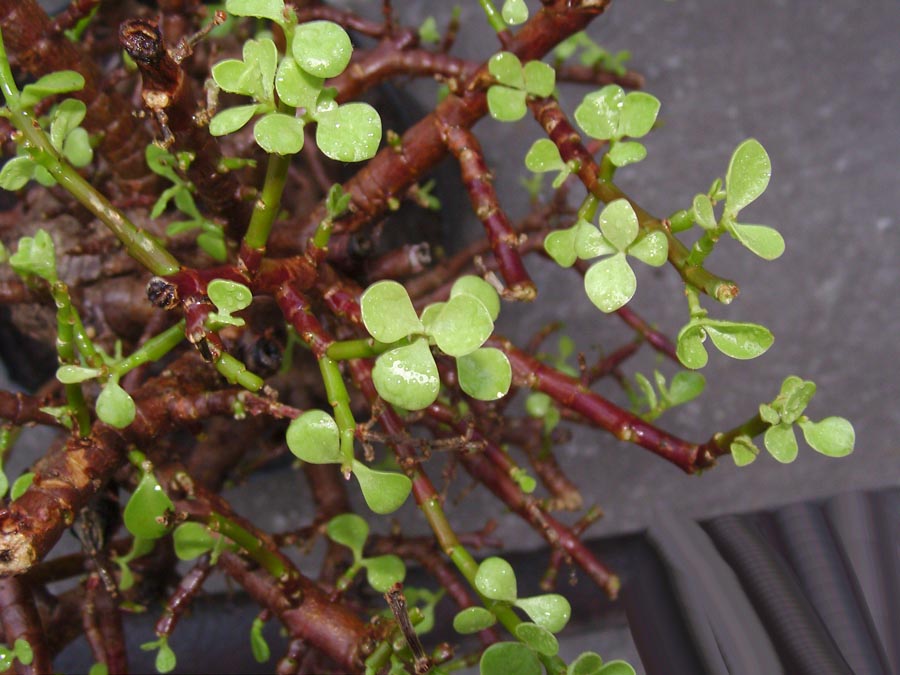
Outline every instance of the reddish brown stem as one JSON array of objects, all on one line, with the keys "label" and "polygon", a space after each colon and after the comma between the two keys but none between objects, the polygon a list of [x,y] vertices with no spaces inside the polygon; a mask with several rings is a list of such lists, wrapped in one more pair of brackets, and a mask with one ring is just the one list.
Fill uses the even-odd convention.
[{"label": "reddish brown stem", "polygon": [[82,620],[85,634],[95,662],[106,664],[109,673],[127,673],[127,657],[121,615],[118,605],[97,574],[90,574],[85,583],[86,590],[82,613]]},{"label": "reddish brown stem", "polygon": [[2,578],[0,582],[0,621],[4,630],[6,643],[11,646],[19,639],[25,640],[31,647],[33,654],[33,661],[28,666],[17,660],[15,666],[16,672],[22,675],[33,675],[53,672],[50,654],[44,640],[44,633],[31,589],[26,580],[19,578]]},{"label": "reddish brown stem", "polygon": [[189,609],[190,605],[202,590],[204,584],[212,569],[210,563],[209,554],[202,556],[186,574],[182,577],[174,591],[167,601],[164,611],[155,625],[155,632],[158,637],[169,637],[183,614]]}]

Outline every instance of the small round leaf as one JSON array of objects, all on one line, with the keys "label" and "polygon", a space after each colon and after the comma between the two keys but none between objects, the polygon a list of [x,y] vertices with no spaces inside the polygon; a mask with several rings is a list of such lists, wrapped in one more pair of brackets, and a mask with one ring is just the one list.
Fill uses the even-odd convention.
[{"label": "small round leaf", "polygon": [[123,515],[124,524],[131,534],[138,538],[150,540],[160,538],[168,532],[169,528],[163,521],[167,513],[174,510],[174,505],[151,472],[143,473],[143,475],[125,508]]},{"label": "small round leaf", "polygon": [[64,156],[71,164],[77,168],[81,168],[87,166],[92,161],[93,155],[93,150],[90,144],[88,132],[82,126],[74,129],[67,135],[63,144],[62,152]]},{"label": "small round leaf", "polygon": [[502,19],[509,25],[518,25],[524,23],[528,18],[528,9],[524,0],[505,0],[501,10]]},{"label": "small round leaf", "polygon": [[464,392],[475,399],[486,401],[496,400],[504,396],[509,390],[512,375],[510,363],[505,353],[496,348],[479,348],[473,352],[457,358],[457,368],[459,383]]},{"label": "small round leaf", "polygon": [[214,64],[211,70],[211,74],[217,86],[224,91],[250,96],[254,95],[255,80],[257,75],[251,67],[243,61],[238,59],[227,59]]},{"label": "small round leaf", "polygon": [[479,666],[481,675],[543,675],[543,668],[536,654],[527,646],[519,642],[500,642],[492,645],[485,650],[481,657]]},{"label": "small round leaf", "polygon": [[500,52],[491,57],[488,63],[488,68],[490,73],[499,83],[515,89],[523,89],[525,84],[522,65],[518,57],[514,54],[510,52]]},{"label": "small round leaf", "polygon": [[296,29],[292,43],[292,53],[294,58],[301,67],[312,75],[323,78],[335,77],[345,70],[352,53],[352,44],[348,34],[341,26],[329,21],[313,21],[299,25]]},{"label": "small round leaf", "polygon": [[17,250],[9,259],[9,263],[16,272],[21,275],[28,274],[33,274],[42,278],[50,283],[55,283],[57,277],[54,242],[46,230],[41,229],[37,231],[33,237],[20,237]]},{"label": "small round leaf", "polygon": [[169,645],[165,641],[160,647],[155,660],[155,667],[159,673],[166,673],[171,672],[175,668],[177,661],[175,653]]},{"label": "small round leaf", "polygon": [[304,122],[300,119],[293,116],[281,113],[270,113],[260,118],[254,126],[254,138],[259,146],[268,153],[283,155],[290,155],[298,153],[303,148],[304,138]]},{"label": "small round leaf", "polygon": [[456,632],[462,634],[472,634],[490,627],[495,624],[497,620],[495,615],[488,610],[482,607],[469,607],[457,613],[453,620],[453,627]]},{"label": "small round leaf", "polygon": [[624,306],[633,296],[636,290],[636,278],[623,253],[618,253],[594,264],[586,273],[584,279],[584,288],[590,300],[604,313],[610,313]]},{"label": "small round leaf", "polygon": [[439,374],[426,338],[418,338],[411,344],[393,349],[381,355],[377,360],[373,370],[373,381],[377,391],[382,398],[392,404],[408,410],[419,410],[428,406],[436,400],[440,386]]},{"label": "small round leaf", "polygon": [[25,86],[22,90],[18,104],[23,107],[31,107],[44,98],[51,95],[81,90],[85,84],[84,77],[76,71],[70,70],[63,70],[50,73],[41,77],[35,82]]},{"label": "small round leaf", "polygon": [[766,448],[773,457],[778,461],[782,463],[790,463],[794,461],[798,454],[798,446],[795,434],[790,424],[779,424],[768,428],[764,436],[764,441]]},{"label": "small round leaf", "polygon": [[523,118],[527,112],[526,101],[527,95],[525,91],[501,85],[494,85],[489,88],[487,94],[487,103],[491,116],[498,121],[510,122],[517,121]]},{"label": "small round leaf", "polygon": [[597,91],[586,95],[581,104],[575,109],[575,118],[580,127],[591,137],[600,140],[607,140],[617,138],[620,112],[625,98],[624,90],[619,85],[608,85]]},{"label": "small round leaf", "polygon": [[578,258],[585,260],[600,256],[616,253],[617,249],[604,238],[597,227],[583,220],[579,220],[573,228],[575,235],[575,241],[574,248]]},{"label": "small round leaf", "polygon": [[499,295],[494,287],[482,278],[474,275],[464,275],[455,281],[450,292],[450,298],[463,294],[471,295],[481,301],[489,313],[492,321],[496,321],[500,311],[500,299]]},{"label": "small round leaf", "polygon": [[523,69],[524,83],[524,87],[528,94],[540,97],[547,97],[552,94],[555,86],[556,71],[547,64],[536,60],[527,62]]},{"label": "small round leaf", "polygon": [[361,561],[366,568],[368,584],[375,590],[381,593],[386,593],[394,584],[404,581],[406,574],[406,568],[403,562],[397,555],[388,554]]},{"label": "small round leaf", "polygon": [[806,442],[816,451],[831,457],[841,457],[849,455],[854,450],[855,438],[855,431],[851,423],[847,419],[832,416],[824,419],[819,422],[803,421],[799,423]]},{"label": "small round leaf", "polygon": [[730,445],[730,449],[733,460],[738,467],[746,466],[756,460],[759,453],[759,449],[752,441],[751,437],[743,435],[735,438]]},{"label": "small round leaf", "polygon": [[565,627],[571,615],[571,606],[566,598],[558,594],[544,594],[542,595],[519,599],[515,604],[524,611],[532,620],[536,624],[553,633],[557,633]]},{"label": "small round leaf", "polygon": [[33,483],[35,478],[35,473],[31,472],[26,472],[16,479],[10,489],[10,500],[14,501],[21,497]]},{"label": "small round leaf", "polygon": [[283,0],[226,0],[225,8],[228,13],[238,16],[249,16],[269,19],[279,23],[284,20],[284,4]]},{"label": "small round leaf", "polygon": [[211,281],[207,287],[207,295],[220,312],[230,313],[242,310],[249,306],[252,301],[252,293],[248,287],[240,283],[218,278]]},{"label": "small round leaf", "polygon": [[647,156],[647,151],[644,145],[636,141],[615,141],[607,154],[610,160],[616,167],[621,167],[641,161]]},{"label": "small round leaf", "polygon": [[639,233],[639,226],[637,216],[631,204],[625,199],[617,199],[605,206],[598,219],[600,229],[605,239],[619,251],[624,252],[635,240]]},{"label": "small round leaf", "polygon": [[546,656],[555,656],[559,650],[559,643],[555,636],[548,630],[536,624],[527,622],[524,622],[515,627],[515,635],[524,643],[537,652]]},{"label": "small round leaf", "polygon": [[717,348],[723,353],[732,358],[743,360],[755,358],[767,351],[774,341],[774,336],[767,328],[758,324],[708,320],[703,322],[703,328]]},{"label": "small round leaf", "polygon": [[215,540],[207,526],[196,522],[185,522],[178,526],[173,533],[174,549],[177,557],[181,560],[192,560],[212,550],[215,545]]},{"label": "small round leaf", "polygon": [[29,642],[22,638],[17,638],[14,643],[13,647],[13,651],[17,659],[24,665],[30,665],[33,661],[34,654],[31,646]]},{"label": "small round leaf", "polygon": [[636,675],[634,668],[625,661],[617,660],[606,663],[600,670],[598,675]]},{"label": "small round leaf", "polygon": [[603,664],[602,658],[597,654],[593,652],[583,652],[567,667],[566,675],[598,675]]},{"label": "small round leaf", "polygon": [[493,323],[489,311],[478,298],[467,294],[461,294],[450,298],[432,324],[431,333],[441,351],[451,356],[462,356],[470,353],[479,348],[493,332]]},{"label": "small round leaf", "polygon": [[725,211],[735,217],[739,211],[759,197],[765,190],[769,182],[771,174],[771,164],[768,156],[762,145],[756,140],[751,138],[744,141],[735,150],[730,161],[726,176],[726,190]]},{"label": "small round leaf", "polygon": [[78,383],[100,376],[103,371],[99,369],[72,365],[64,365],[57,369],[56,377],[62,384],[71,384]]},{"label": "small round leaf", "polygon": [[631,92],[625,97],[621,108],[618,135],[639,138],[647,134],[652,128],[656,120],[660,107],[660,102],[656,97],[644,92]]},{"label": "small round leaf", "polygon": [[792,423],[797,420],[804,411],[815,393],[817,388],[815,383],[811,381],[806,381],[796,376],[789,376],[783,381],[779,395],[773,403],[773,407],[780,412],[781,421]]},{"label": "small round leaf", "polygon": [[692,213],[695,221],[705,230],[712,230],[716,229],[717,225],[713,208],[712,203],[708,195],[704,194],[697,194],[694,198],[692,205]]},{"label": "small round leaf", "polygon": [[785,243],[781,234],[774,228],[762,225],[753,225],[732,223],[729,228],[730,232],[745,247],[758,256],[766,260],[774,260],[781,256],[785,249]]},{"label": "small round leaf", "polygon": [[550,257],[559,265],[566,268],[570,267],[574,264],[578,257],[576,254],[576,242],[577,226],[555,231],[548,234],[545,238],[544,243],[544,247]]},{"label": "small round leaf", "polygon": [[338,427],[332,416],[322,410],[310,410],[305,412],[297,418],[291,421],[286,434],[287,445],[293,454],[302,460],[314,464],[342,463],[344,458],[340,450],[339,431]]},{"label": "small round leaf", "polygon": [[99,419],[110,426],[121,429],[130,425],[134,420],[136,413],[136,408],[132,397],[116,382],[110,379],[102,390],[96,401],[96,412]]},{"label": "small round leaf", "polygon": [[368,332],[377,340],[384,343],[392,343],[411,334],[422,332],[425,328],[416,313],[406,289],[396,281],[384,280],[375,283],[368,287],[361,296],[360,303],[362,320]]},{"label": "small round leaf", "polygon": [[[430,334],[435,320],[440,313],[446,303],[444,302],[438,302],[430,304],[424,308],[420,316],[420,319],[426,333]],[[429,344],[434,344],[432,339]]]},{"label": "small round leaf", "polygon": [[0,187],[9,191],[16,191],[24,187],[34,174],[35,165],[33,160],[29,157],[25,156],[18,156],[11,159],[5,163],[0,171]]},{"label": "small round leaf", "polygon": [[247,124],[256,112],[257,106],[253,104],[230,108],[223,110],[216,114],[210,122],[209,129],[210,134],[214,136],[220,136],[232,133],[240,129]]},{"label": "small round leaf", "polygon": [[676,353],[681,363],[686,367],[692,369],[697,369],[702,368],[708,363],[708,355],[703,345],[705,339],[705,335],[701,327],[692,323],[688,323],[679,333],[676,343]]},{"label": "small round leaf", "polygon": [[343,105],[327,110],[319,111],[316,116],[318,124],[316,132],[316,144],[325,155],[332,159],[345,162],[358,162],[372,158],[376,153],[382,137],[382,124],[378,113],[370,104],[357,102]]},{"label": "small round leaf", "polygon": [[326,530],[328,537],[334,541],[351,549],[355,562],[362,558],[364,545],[369,533],[369,527],[366,521],[358,515],[353,513],[345,513],[334,517],[328,522]]},{"label": "small round leaf", "polygon": [[562,169],[565,165],[561,157],[557,146],[549,139],[543,138],[534,142],[525,157],[525,164],[528,169],[536,173],[542,173]]},{"label": "small round leaf", "polygon": [[668,258],[668,241],[664,233],[660,231],[652,231],[643,236],[630,246],[627,251],[628,255],[636,258],[647,264],[655,267],[659,267],[665,264]]},{"label": "small round leaf", "polygon": [[705,378],[702,374],[689,371],[680,371],[673,377],[668,390],[668,398],[669,404],[673,406],[683,404],[697,397],[703,392],[706,383]]},{"label": "small round leaf", "polygon": [[275,78],[275,87],[281,101],[291,106],[304,109],[311,112],[315,110],[318,97],[323,87],[323,78],[317,77],[300,68],[292,58],[283,58],[279,66]]},{"label": "small round leaf", "polygon": [[400,473],[373,470],[355,459],[352,466],[353,473],[359,483],[364,499],[371,510],[376,513],[383,515],[391,513],[400,508],[406,500],[412,488],[412,482],[408,477]]},{"label": "small round leaf", "polygon": [[489,557],[480,563],[475,579],[476,589],[483,595],[491,599],[509,602],[515,602],[517,595],[517,587],[515,574],[511,565],[504,559],[497,557]]}]

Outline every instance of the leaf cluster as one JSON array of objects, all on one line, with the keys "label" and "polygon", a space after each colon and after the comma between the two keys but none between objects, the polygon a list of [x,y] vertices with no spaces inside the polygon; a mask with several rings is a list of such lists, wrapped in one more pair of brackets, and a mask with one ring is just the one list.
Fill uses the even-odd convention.
[{"label": "leaf cluster", "polygon": [[548,97],[554,92],[556,72],[552,67],[539,61],[530,61],[523,66],[519,58],[511,52],[500,52],[491,57],[488,63],[488,68],[496,83],[489,87],[487,94],[488,110],[493,118],[505,122],[517,121],[523,117],[527,110],[526,103],[528,96],[541,97]]},{"label": "leaf cluster", "polygon": [[614,166],[619,167],[638,162],[645,158],[647,153],[645,146],[638,141],[624,141],[624,137],[639,138],[644,136],[653,128],[660,108],[660,103],[657,98],[645,92],[630,92],[626,95],[622,87],[615,85],[607,85],[601,89],[586,95],[575,111],[575,120],[587,135],[595,139],[609,141],[610,146],[607,157]]},{"label": "leaf cluster", "polygon": [[332,518],[326,526],[326,533],[331,540],[349,548],[353,555],[353,563],[338,582],[338,590],[346,588],[360,569],[365,569],[368,584],[379,593],[385,593],[396,583],[402,582],[405,578],[406,569],[402,560],[394,554],[388,554],[372,557],[363,557],[363,550],[370,531],[368,523],[358,515],[351,513],[345,513]]}]

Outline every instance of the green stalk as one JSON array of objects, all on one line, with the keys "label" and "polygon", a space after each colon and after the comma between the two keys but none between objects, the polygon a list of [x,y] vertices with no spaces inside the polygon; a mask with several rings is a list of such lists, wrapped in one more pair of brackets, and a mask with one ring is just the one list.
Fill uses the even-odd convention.
[{"label": "green stalk", "polygon": [[272,226],[279,211],[283,192],[286,183],[291,157],[271,153],[268,158],[266,174],[262,191],[256,201],[244,240],[244,244],[252,250],[261,250],[265,248]]},{"label": "green stalk", "polygon": [[[51,286],[50,290],[57,308],[57,350],[59,362],[63,364],[78,364],[75,346],[73,310],[67,286],[63,282],[55,281]],[[90,416],[81,387],[80,383],[64,384],[67,402],[77,422],[79,435],[83,437],[90,434]]]},{"label": "green stalk", "polygon": [[215,365],[218,372],[231,384],[237,384],[250,391],[255,393],[262,389],[265,383],[263,379],[258,376],[247,369],[245,365],[240,361],[226,352],[222,352],[221,356],[216,360]]},{"label": "green stalk", "polygon": [[492,1],[493,0],[478,0],[481,7],[484,12],[491,27],[495,32],[500,33],[507,30],[507,27],[500,12],[496,8]]},{"label": "green stalk", "polygon": [[13,79],[2,37],[0,33],[0,85],[10,112],[9,118],[14,127],[22,133],[34,161],[47,169],[57,182],[106,225],[125,247],[129,254],[153,273],[159,276],[172,275],[180,269],[180,264],[162,245],[131,222],[61,157],[37,122],[33,111],[19,107],[19,92]]},{"label": "green stalk", "polygon": [[593,193],[588,193],[585,197],[577,212],[577,220],[583,220],[589,223],[593,222],[600,201]]},{"label": "green stalk", "polygon": [[393,343],[380,343],[371,338],[335,342],[330,345],[326,351],[327,357],[336,361],[341,361],[359,358],[372,358],[398,346],[410,343],[409,338],[405,338]]},{"label": "green stalk", "polygon": [[344,458],[342,466],[342,471],[345,475],[351,473],[354,456],[353,445],[357,425],[350,408],[350,398],[336,361],[324,354],[318,361],[329,402],[335,412],[335,420],[338,425],[341,451]]},{"label": "green stalk", "polygon": [[702,308],[699,297],[699,289],[690,284],[685,284],[685,294],[688,303],[690,316],[692,319],[697,318],[702,318],[707,315],[707,311]]},{"label": "green stalk", "polygon": [[209,525],[212,530],[216,531],[230,539],[244,549],[249,556],[257,562],[275,579],[281,581],[285,580],[287,576],[287,571],[280,557],[266,548],[256,536],[225,516],[214,511],[209,517]]},{"label": "green stalk", "polygon": [[110,372],[117,377],[121,377],[128,372],[146,363],[159,360],[184,339],[184,320],[181,320],[170,328],[151,338],[131,354],[110,368]]},{"label": "green stalk", "polygon": [[738,437],[744,435],[748,436],[752,438],[758,436],[766,431],[771,426],[762,419],[758,413],[742,424],[728,431],[716,433],[713,437],[712,442],[726,453],[730,453],[730,447],[732,442]]}]

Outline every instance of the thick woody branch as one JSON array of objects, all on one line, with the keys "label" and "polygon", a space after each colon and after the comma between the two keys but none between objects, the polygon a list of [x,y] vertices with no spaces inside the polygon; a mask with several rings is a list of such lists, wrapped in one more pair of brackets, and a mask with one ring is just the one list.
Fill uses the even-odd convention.
[{"label": "thick woody branch", "polygon": [[19,639],[25,640],[31,647],[34,656],[32,662],[27,666],[18,662],[16,670],[22,675],[32,675],[52,672],[51,657],[44,640],[44,633],[31,589],[26,580],[19,578],[0,578],[0,617],[7,644],[11,646]]}]

